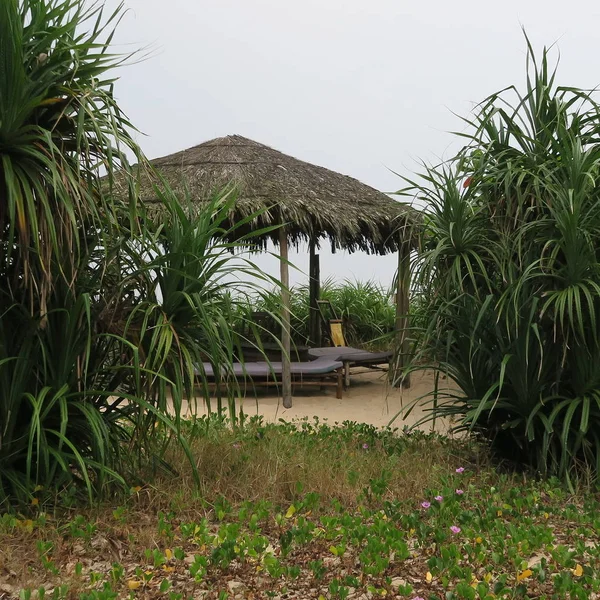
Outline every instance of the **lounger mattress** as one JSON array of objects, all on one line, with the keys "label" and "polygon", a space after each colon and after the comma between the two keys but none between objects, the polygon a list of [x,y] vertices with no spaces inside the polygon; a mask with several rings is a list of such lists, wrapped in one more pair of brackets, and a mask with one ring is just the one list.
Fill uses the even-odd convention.
[{"label": "lounger mattress", "polygon": [[308,349],[309,356],[323,358],[325,357],[342,362],[370,364],[375,364],[388,362],[394,353],[390,351],[382,352],[370,352],[351,347],[323,347],[319,348]]},{"label": "lounger mattress", "polygon": [[[304,362],[290,362],[290,370],[292,375],[311,376],[321,375],[333,372],[343,367],[343,363],[328,357],[320,357],[315,360]],[[282,362],[258,362],[234,363],[233,368],[233,374],[237,377],[264,378],[268,378],[282,373]],[[211,364],[206,362],[203,365],[203,370],[207,377],[214,377],[214,372]]]}]

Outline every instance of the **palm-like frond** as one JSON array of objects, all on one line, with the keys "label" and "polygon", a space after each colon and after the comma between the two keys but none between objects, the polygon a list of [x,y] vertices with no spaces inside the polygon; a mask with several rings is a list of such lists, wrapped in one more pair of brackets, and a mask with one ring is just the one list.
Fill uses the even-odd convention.
[{"label": "palm-like frond", "polygon": [[[113,98],[113,80],[106,77],[107,72],[125,59],[109,52],[112,30],[122,7],[104,20],[101,3],[87,8],[82,0],[6,0],[0,7],[0,230],[2,234],[0,273],[9,280],[16,295],[20,289],[24,297],[30,284],[37,288],[36,298],[43,309],[54,278],[57,274],[51,264],[53,260],[61,264],[62,277],[71,278],[77,254],[85,242],[81,235],[82,228],[96,228],[100,222],[107,223],[116,213],[109,196],[99,193],[99,179],[105,169],[111,180],[115,171],[125,162],[125,147],[138,152],[130,136],[130,125]],[[34,311],[38,308],[30,295],[26,299]]]},{"label": "palm-like frond", "polygon": [[[30,502],[32,493],[41,486],[50,494],[85,490],[90,500],[143,474],[160,463],[166,445],[175,438],[191,457],[179,423],[187,405],[192,405],[200,382],[202,399],[211,398],[199,364],[208,358],[217,372],[230,370],[240,342],[231,325],[237,287],[267,278],[252,262],[240,260],[236,250],[252,245],[252,235],[229,244],[235,233],[223,226],[236,198],[221,193],[198,213],[188,213],[184,198],[177,198],[164,185],[159,193],[163,219],[152,221],[136,197],[136,179],[123,154],[128,147],[146,164],[130,133],[130,126],[113,98],[110,70],[125,59],[110,53],[110,40],[122,7],[104,19],[101,2],[87,8],[84,0],[7,0],[0,3],[0,333],[0,505]],[[114,199],[110,190],[117,169],[130,189],[130,197]],[[225,394],[227,405],[235,417],[234,388],[228,387]]]},{"label": "palm-like frond", "polygon": [[465,148],[449,163],[426,170],[422,183],[414,184],[410,193],[415,192],[429,205],[420,255],[415,266],[415,275],[422,298],[421,319],[429,324],[420,329],[416,360],[445,372],[461,390],[444,398],[433,398],[433,417],[447,416],[460,417],[460,427],[481,432],[504,455],[546,473],[556,473],[568,479],[571,467],[582,462],[597,470],[600,455],[597,363],[599,354],[598,313],[600,306],[600,277],[598,249],[600,245],[600,108],[589,92],[557,86],[545,50],[538,64],[529,45],[526,93],[512,87],[486,98],[469,124]]}]

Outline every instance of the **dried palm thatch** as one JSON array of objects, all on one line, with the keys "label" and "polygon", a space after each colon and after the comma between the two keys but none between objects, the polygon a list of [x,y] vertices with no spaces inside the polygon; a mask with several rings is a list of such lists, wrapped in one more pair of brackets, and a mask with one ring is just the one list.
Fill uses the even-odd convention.
[{"label": "dried palm thatch", "polygon": [[[195,203],[205,202],[216,191],[233,185],[238,196],[231,222],[238,222],[259,211],[263,211],[257,222],[249,223],[247,229],[284,223],[289,242],[296,245],[301,241],[328,238],[333,249],[383,254],[397,250],[400,237],[397,231],[405,229],[404,242],[411,240],[417,211],[352,178],[294,158],[264,145],[238,135],[232,135],[214,139],[186,150],[151,161],[152,165],[178,195],[186,195]],[[147,170],[140,178],[141,197],[151,209],[155,196],[156,175]],[[268,236],[276,243],[279,233],[275,232]]]}]

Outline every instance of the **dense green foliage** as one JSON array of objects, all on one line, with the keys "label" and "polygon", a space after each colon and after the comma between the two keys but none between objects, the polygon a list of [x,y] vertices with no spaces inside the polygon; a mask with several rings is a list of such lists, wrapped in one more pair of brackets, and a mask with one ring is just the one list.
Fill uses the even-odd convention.
[{"label": "dense green foliage", "polygon": [[427,170],[422,180],[403,193],[416,193],[427,206],[421,253],[415,267],[416,282],[423,295],[420,311],[427,324],[419,333],[416,363],[429,365],[448,375],[458,388],[455,393],[434,395],[434,415],[458,417],[461,427],[477,431],[491,441],[498,454],[547,474],[557,474],[567,479],[577,465],[598,473],[600,465],[600,341],[598,321],[600,306],[600,109],[588,92],[556,85],[546,51],[538,64],[529,47],[526,90],[522,94],[513,86],[484,100],[464,135],[468,144],[449,162]]},{"label": "dense green foliage", "polygon": [[[386,347],[390,345],[390,340],[395,324],[395,308],[391,293],[375,282],[348,281],[338,282],[326,279],[321,286],[320,299],[331,302],[331,307],[324,305],[323,312],[326,319],[335,317],[342,319],[345,338],[348,345],[362,347]],[[298,345],[306,344],[309,338],[309,292],[308,285],[301,285],[291,288],[291,324],[293,341]],[[265,311],[278,315],[280,311],[280,293],[276,290],[272,292],[250,298],[250,308],[254,311]],[[328,344],[328,328],[323,326],[323,343]]]},{"label": "dense green foliage", "polygon": [[[33,490],[41,486],[59,491],[78,483],[91,496],[124,479],[149,457],[162,453],[152,434],[158,421],[183,443],[179,430],[179,416],[184,400],[192,400],[194,389],[194,365],[209,357],[216,367],[232,362],[237,343],[229,324],[233,311],[230,274],[235,271],[240,287],[246,270],[261,276],[251,264],[240,260],[236,250],[248,247],[248,242],[228,243],[235,235],[223,225],[234,197],[218,197],[193,218],[168,191],[159,192],[163,209],[158,224],[145,215],[144,207],[136,203],[133,175],[125,157],[125,150],[133,151],[143,167],[144,160],[130,135],[130,126],[114,101],[109,71],[124,59],[109,52],[113,24],[118,20],[121,8],[104,21],[101,4],[86,8],[84,0],[4,0],[0,4],[0,385],[0,504],[30,501]],[[117,178],[128,193],[111,194]]]}]

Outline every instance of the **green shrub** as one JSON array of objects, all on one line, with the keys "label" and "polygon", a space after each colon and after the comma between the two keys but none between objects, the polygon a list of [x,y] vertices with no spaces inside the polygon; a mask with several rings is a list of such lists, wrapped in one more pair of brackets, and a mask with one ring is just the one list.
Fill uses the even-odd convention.
[{"label": "green shrub", "polygon": [[568,480],[573,468],[580,465],[597,474],[600,464],[600,343],[598,323],[600,304],[600,137],[600,108],[587,92],[555,85],[555,72],[549,71],[547,51],[538,64],[529,46],[526,90],[522,95],[514,86],[489,97],[479,106],[469,133],[462,134],[468,143],[451,162],[427,169],[422,183],[414,183],[401,193],[415,193],[427,205],[421,253],[415,265],[416,284],[421,293],[420,317],[427,324],[420,330],[414,369],[432,366],[455,382],[457,391],[433,394],[433,417],[458,417],[461,428],[477,431],[491,441],[496,453],[546,474],[557,474]]},{"label": "green shrub", "polygon": [[[348,345],[363,347],[385,347],[390,345],[390,337],[394,330],[395,322],[395,308],[392,295],[380,285],[371,281],[365,282],[347,280],[342,282],[328,280],[322,283],[320,296],[322,300],[328,300],[336,317],[342,319],[345,338]],[[308,344],[309,335],[309,292],[308,285],[302,285],[291,288],[291,320],[293,341],[298,345]],[[279,291],[272,291],[251,299],[251,309],[257,311],[267,311],[273,314],[279,314],[281,308]],[[327,306],[324,310],[327,318],[334,317]],[[323,334],[328,334],[327,328],[323,328]]]}]

